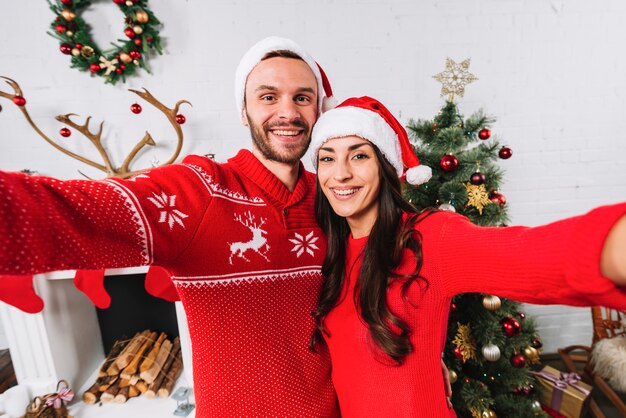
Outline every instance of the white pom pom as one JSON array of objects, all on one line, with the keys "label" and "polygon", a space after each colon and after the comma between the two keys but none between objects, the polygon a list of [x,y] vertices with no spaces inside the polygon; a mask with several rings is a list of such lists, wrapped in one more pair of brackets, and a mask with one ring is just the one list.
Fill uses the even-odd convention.
[{"label": "white pom pom", "polygon": [[323,113],[336,107],[338,103],[338,102],[334,96],[329,96],[331,97],[324,97],[322,100],[322,113]]},{"label": "white pom pom", "polygon": [[413,185],[418,185],[423,184],[427,182],[431,179],[432,175],[432,170],[429,166],[420,165],[412,168],[406,171],[406,181]]}]

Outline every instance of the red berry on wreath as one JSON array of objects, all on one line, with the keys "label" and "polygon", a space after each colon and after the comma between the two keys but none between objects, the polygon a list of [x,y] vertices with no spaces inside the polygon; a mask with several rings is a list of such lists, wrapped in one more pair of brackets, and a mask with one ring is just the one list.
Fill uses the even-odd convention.
[{"label": "red berry on wreath", "polygon": [[142,112],[142,108],[140,104],[136,103],[135,103],[130,106],[131,113],[132,112],[138,114]]},{"label": "red berry on wreath", "polygon": [[452,314],[456,312],[458,307],[457,307],[456,303],[452,302],[450,306],[450,314]]},{"label": "red berry on wreath", "polygon": [[55,28],[58,33],[62,33],[66,31],[67,29],[67,27],[65,25],[61,24],[57,24]]},{"label": "red berry on wreath", "polygon": [[142,40],[139,38],[135,38],[133,41],[133,43],[137,46],[141,47],[142,45]]},{"label": "red berry on wreath", "polygon": [[70,5],[72,4],[72,0],[61,0],[61,3],[65,5]]},{"label": "red berry on wreath", "polygon": [[132,28],[128,27],[124,30],[125,35],[129,38],[133,39],[136,35]]},{"label": "red berry on wreath", "polygon": [[24,97],[20,96],[14,96],[12,100],[17,106],[24,106],[26,103],[26,101]]},{"label": "red berry on wreath", "polygon": [[483,140],[489,139],[491,135],[491,131],[489,129],[485,128],[484,128],[480,130],[478,134],[478,137]]},{"label": "red berry on wreath", "polygon": [[141,53],[139,51],[135,50],[131,51],[129,53],[130,56],[133,60],[138,59],[141,57]]},{"label": "red berry on wreath", "polygon": [[67,55],[71,54],[72,47],[68,44],[65,43],[61,44],[59,48],[62,53]]},{"label": "red berry on wreath", "polygon": [[477,171],[470,176],[470,183],[473,185],[480,185],[485,183],[486,177],[482,172]]},{"label": "red berry on wreath", "polygon": [[80,43],[76,43],[75,46],[75,48],[79,49],[79,50],[83,48],[83,45]]},{"label": "red berry on wreath", "polygon": [[526,360],[522,354],[515,354],[511,359],[511,364],[516,368],[522,368],[526,365]]},{"label": "red berry on wreath", "polygon": [[119,67],[115,69],[116,74],[120,75],[125,71],[121,68]]},{"label": "red berry on wreath", "polygon": [[183,124],[186,122],[186,117],[182,114],[177,114],[175,118],[175,119],[177,123],[182,125]]},{"label": "red berry on wreath", "polygon": [[501,159],[507,159],[511,157],[512,155],[512,150],[509,148],[505,146],[504,146],[499,150],[499,154],[498,154]]},{"label": "red berry on wreath", "polygon": [[100,65],[96,63],[91,63],[89,67],[90,72],[95,74],[99,72],[101,70]]},{"label": "red berry on wreath", "polygon": [[451,154],[445,154],[441,159],[439,164],[442,170],[446,172],[451,172],[455,171],[458,167],[459,163],[458,159],[453,155]]},{"label": "red berry on wreath", "polygon": [[71,130],[65,127],[63,128],[61,128],[59,132],[61,136],[65,137],[69,137],[71,134]]},{"label": "red berry on wreath", "polygon": [[151,43],[152,41],[152,37],[148,37],[150,36],[146,37],[146,42]]}]

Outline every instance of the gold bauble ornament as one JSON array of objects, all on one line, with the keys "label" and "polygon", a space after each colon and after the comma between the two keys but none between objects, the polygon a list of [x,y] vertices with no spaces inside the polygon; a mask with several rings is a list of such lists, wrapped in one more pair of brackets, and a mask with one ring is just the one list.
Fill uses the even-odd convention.
[{"label": "gold bauble ornament", "polygon": [[65,10],[62,10],[61,14],[65,20],[69,22],[73,21],[76,17],[76,15],[72,10],[68,9],[63,9]]},{"label": "gold bauble ornament", "polygon": [[93,56],[94,54],[94,49],[91,47],[87,45],[88,46],[83,46],[81,50],[81,55],[85,58],[89,58]]},{"label": "gold bauble ornament", "polygon": [[134,3],[130,0],[128,0],[125,2],[126,6],[131,7],[133,4]]},{"label": "gold bauble ornament", "polygon": [[132,29],[135,34],[139,35],[143,33],[143,28],[141,26],[137,25],[134,25]]},{"label": "gold bauble ornament", "polygon": [[497,416],[493,410],[487,409],[483,411],[481,415],[481,418],[497,418]]},{"label": "gold bauble ornament", "polygon": [[123,52],[119,54],[119,56],[121,61],[126,64],[131,62],[132,60],[132,59],[128,53]]},{"label": "gold bauble ornament", "polygon": [[71,54],[76,57],[80,56],[81,55],[81,51],[77,48],[73,48],[71,51]]},{"label": "gold bauble ornament", "polygon": [[458,374],[453,370],[449,370],[449,379],[451,384],[453,384],[457,381],[458,377]]},{"label": "gold bauble ornament", "polygon": [[498,310],[501,306],[501,301],[499,297],[494,295],[485,295],[482,301],[484,308],[490,311],[494,311]]},{"label": "gold bauble ornament", "polygon": [[148,13],[142,10],[138,10],[135,15],[136,19],[137,22],[142,23],[147,23],[149,19],[149,17]]},{"label": "gold bauble ornament", "polygon": [[537,400],[536,400],[531,403],[531,407],[533,411],[538,412],[542,410],[541,403]]},{"label": "gold bauble ornament", "polygon": [[73,37],[74,35],[73,31],[68,30],[68,31],[65,32],[65,34],[69,37]]},{"label": "gold bauble ornament", "polygon": [[533,347],[529,346],[524,349],[524,355],[530,364],[539,364],[540,362],[540,358],[539,351]]}]

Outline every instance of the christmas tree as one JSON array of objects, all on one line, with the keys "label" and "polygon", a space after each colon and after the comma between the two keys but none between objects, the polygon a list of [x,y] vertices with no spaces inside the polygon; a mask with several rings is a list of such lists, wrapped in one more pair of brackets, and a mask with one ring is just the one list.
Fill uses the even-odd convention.
[{"label": "christmas tree", "polygon": [[[520,303],[486,294],[463,294],[455,297],[451,305],[444,360],[450,371],[453,388],[452,403],[459,417],[485,418],[494,417],[511,417],[520,418],[546,416],[541,409],[535,389],[537,384],[528,367],[539,363],[539,350],[542,344],[535,330],[533,321],[520,311]],[[433,178],[419,187],[406,186],[405,197],[419,208],[437,208],[462,214],[476,224],[486,226],[504,226],[508,221],[506,199],[499,189],[504,172],[498,164],[500,159],[509,159],[512,155],[511,149],[500,144],[491,134],[490,127],[496,121],[480,110],[465,119],[459,112],[453,96],[463,96],[465,84],[477,79],[468,72],[469,59],[457,64],[448,58],[446,71],[435,76],[442,84],[442,96],[448,96],[445,105],[432,120],[410,120],[408,130],[421,163],[433,168]],[[484,263],[490,263],[487,254]]]}]

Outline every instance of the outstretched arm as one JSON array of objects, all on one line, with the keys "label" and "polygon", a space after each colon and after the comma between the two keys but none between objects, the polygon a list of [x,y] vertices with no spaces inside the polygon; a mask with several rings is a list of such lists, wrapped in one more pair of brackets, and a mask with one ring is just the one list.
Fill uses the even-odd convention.
[{"label": "outstretched arm", "polygon": [[623,216],[613,227],[609,233],[604,245],[601,256],[601,271],[604,276],[614,281],[619,286],[626,286],[626,216]]}]

